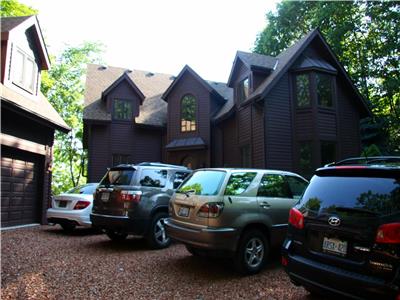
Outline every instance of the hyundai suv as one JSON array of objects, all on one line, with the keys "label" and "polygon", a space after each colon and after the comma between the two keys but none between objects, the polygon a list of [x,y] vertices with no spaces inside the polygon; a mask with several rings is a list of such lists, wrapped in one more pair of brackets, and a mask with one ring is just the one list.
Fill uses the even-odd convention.
[{"label": "hyundai suv", "polygon": [[168,203],[174,191],[183,181],[185,177],[192,172],[185,167],[156,163],[142,163],[137,165],[119,165],[109,169],[99,184],[94,194],[93,210],[90,216],[92,226],[104,230],[110,239],[116,241],[124,240],[128,234],[143,236],[146,238],[151,248],[158,249],[168,247],[170,243],[170,238],[166,235],[164,227],[164,221],[168,216]]},{"label": "hyundai suv", "polygon": [[200,169],[188,177],[172,198],[170,204],[170,218],[165,221],[167,233],[172,238],[185,244],[188,251],[194,255],[222,255],[233,258],[236,267],[239,272],[246,274],[256,273],[263,267],[271,247],[279,248],[284,240],[286,232],[288,219],[288,212],[299,199],[308,183],[305,179],[298,175],[290,172],[254,169]]},{"label": "hyundai suv", "polygon": [[391,159],[389,163],[379,159],[358,161],[355,159],[342,162],[318,169],[313,177],[300,202],[290,211],[288,233],[282,249],[282,263],[292,282],[297,285],[302,285],[313,294],[327,293],[337,296],[358,299],[400,299],[400,167]]}]

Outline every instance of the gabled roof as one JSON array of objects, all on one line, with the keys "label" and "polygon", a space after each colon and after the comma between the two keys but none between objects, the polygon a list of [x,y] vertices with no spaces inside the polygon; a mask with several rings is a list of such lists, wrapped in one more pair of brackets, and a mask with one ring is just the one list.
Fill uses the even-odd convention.
[{"label": "gabled roof", "polygon": [[141,91],[127,74],[131,72],[130,70],[126,70],[128,71],[124,71],[122,75],[115,81],[105,90],[102,93],[102,94],[101,98],[104,99],[108,96],[109,93],[117,87],[120,83],[124,81],[128,82],[129,86],[137,93],[141,101],[140,105],[141,104],[142,104],[145,97]]},{"label": "gabled roof", "polygon": [[342,65],[327,43],[318,29],[314,29],[304,36],[290,47],[277,56],[277,63],[274,70],[259,86],[249,97],[246,101],[257,100],[263,100],[279,80],[293,65],[308,45],[315,39],[319,39],[322,43],[335,62],[336,67],[345,78],[345,79],[353,91],[357,96],[362,107],[367,115],[371,115],[371,112],[367,104],[362,96],[357,89]]},{"label": "gabled roof", "polygon": [[[175,77],[169,74],[154,73],[146,71],[134,70],[131,71],[125,68],[107,66],[107,67],[95,64],[88,64],[87,69],[85,93],[83,119],[86,120],[111,121],[111,114],[107,110],[105,102],[101,101],[102,93],[112,86],[116,81],[129,78],[144,97],[143,104],[139,106],[139,116],[134,119],[137,124],[151,126],[165,126],[167,119],[167,103],[161,97],[164,92],[172,82]],[[125,73],[127,77],[123,77]]]},{"label": "gabled roof", "polygon": [[0,19],[1,23],[1,40],[3,41],[7,40],[15,33],[22,31],[24,32],[32,27],[35,39],[38,45],[39,54],[42,63],[41,68],[43,70],[48,70],[50,66],[50,60],[39,23],[38,18],[34,15],[30,16],[16,17],[3,17]]},{"label": "gabled roof", "polygon": [[49,126],[64,132],[68,132],[70,129],[66,123],[48,101],[41,92],[39,93],[38,98],[34,100],[26,97],[7,87],[0,83],[0,97],[2,102],[8,103],[15,107],[27,112],[40,118],[49,123]]},{"label": "gabled roof", "polygon": [[226,101],[227,91],[223,90],[222,86],[226,84],[220,82],[221,86],[221,88],[215,88],[218,84],[218,83],[207,81],[202,78],[191,68],[187,65],[184,66],[184,67],[176,78],[164,93],[162,97],[166,102],[168,97],[168,96],[174,88],[179,81],[180,81],[184,74],[188,72],[189,73],[196,78],[199,82],[205,89],[211,93],[214,93],[219,99],[220,100],[224,102]]},{"label": "gabled roof", "polygon": [[233,64],[229,77],[227,84],[231,86],[232,77],[236,70],[239,59],[249,70],[269,71],[273,70],[276,64],[277,60],[275,57],[254,53],[250,53],[241,51],[237,51]]}]

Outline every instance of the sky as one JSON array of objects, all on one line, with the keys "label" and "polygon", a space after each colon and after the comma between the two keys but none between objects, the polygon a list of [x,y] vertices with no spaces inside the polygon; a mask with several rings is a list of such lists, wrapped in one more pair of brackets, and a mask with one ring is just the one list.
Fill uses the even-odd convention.
[{"label": "sky", "polygon": [[39,22],[47,44],[48,52],[57,55],[66,45],[77,46],[85,41],[100,42],[106,46],[102,58],[107,65],[147,71],[177,75],[186,64],[192,68],[204,79],[223,82],[227,81],[237,50],[252,52],[257,35],[266,27],[266,12],[275,10],[277,0],[185,0],[58,0],[18,0],[22,3],[39,10]]}]

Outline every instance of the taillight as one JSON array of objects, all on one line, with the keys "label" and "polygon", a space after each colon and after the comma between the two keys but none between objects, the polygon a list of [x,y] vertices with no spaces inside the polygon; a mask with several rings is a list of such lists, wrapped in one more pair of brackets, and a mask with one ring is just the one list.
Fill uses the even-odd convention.
[{"label": "taillight", "polygon": [[81,200],[77,202],[74,207],[74,210],[78,210],[83,209],[89,206],[90,205],[90,201],[81,201]]},{"label": "taillight", "polygon": [[304,217],[302,213],[297,209],[296,208],[292,208],[289,213],[289,218],[288,222],[293,226],[298,229],[303,229],[304,227]]},{"label": "taillight", "polygon": [[224,207],[224,203],[222,202],[209,202],[211,203],[206,203],[200,207],[200,208],[197,214],[199,217],[210,218],[214,218],[219,217]]},{"label": "taillight", "polygon": [[376,243],[395,244],[400,244],[400,223],[387,223],[389,224],[384,224],[379,227],[376,236]]},{"label": "taillight", "polygon": [[141,199],[142,192],[140,191],[135,191],[121,190],[119,193],[118,199],[121,201],[139,203]]},{"label": "taillight", "polygon": [[286,257],[282,256],[281,259],[281,263],[283,266],[287,266],[288,265],[288,261]]}]

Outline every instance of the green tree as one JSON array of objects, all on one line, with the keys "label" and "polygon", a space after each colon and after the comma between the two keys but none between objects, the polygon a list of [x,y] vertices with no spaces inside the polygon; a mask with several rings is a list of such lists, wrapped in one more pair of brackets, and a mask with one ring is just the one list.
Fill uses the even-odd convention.
[{"label": "green tree", "polygon": [[400,30],[399,26],[400,14],[400,2],[396,1],[284,1],[279,3],[275,13],[270,12],[266,14],[267,25],[257,38],[255,43],[254,52],[275,56],[288,47],[312,29],[318,27],[337,56],[363,95],[371,104],[375,117],[363,122],[364,132],[368,133],[364,140],[366,145],[379,141],[380,150],[384,153],[393,153],[400,152],[400,93],[399,60]]},{"label": "green tree", "polygon": [[29,6],[22,4],[15,0],[1,0],[0,5],[0,16],[3,17],[8,17],[23,16],[34,15],[39,14],[37,10]]},{"label": "green tree", "polygon": [[74,47],[68,46],[64,50],[57,58],[52,59],[53,63],[51,69],[47,72],[43,72],[42,79],[41,91],[47,98],[72,130],[68,135],[62,133],[56,132],[54,149],[53,172],[53,193],[57,194],[83,182],[82,173],[86,166],[86,154],[82,147],[83,131],[83,108],[84,78],[86,71],[86,65],[89,63],[101,63],[100,55],[102,51],[102,45],[91,42],[86,42],[81,45]]}]

